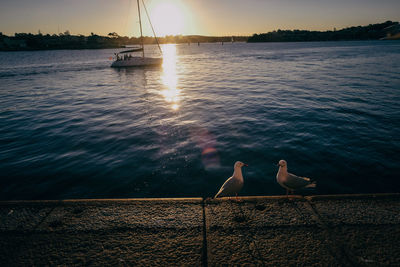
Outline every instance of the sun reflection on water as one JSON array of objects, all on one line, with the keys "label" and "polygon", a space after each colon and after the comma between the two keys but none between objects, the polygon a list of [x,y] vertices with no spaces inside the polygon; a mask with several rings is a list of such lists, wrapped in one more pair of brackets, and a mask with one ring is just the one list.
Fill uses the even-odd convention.
[{"label": "sun reflection on water", "polygon": [[164,97],[167,102],[171,104],[171,108],[174,110],[179,110],[180,92],[181,90],[178,89],[178,79],[176,71],[176,45],[173,44],[163,45],[163,66],[162,64],[163,70],[162,82],[166,88],[160,92]]}]

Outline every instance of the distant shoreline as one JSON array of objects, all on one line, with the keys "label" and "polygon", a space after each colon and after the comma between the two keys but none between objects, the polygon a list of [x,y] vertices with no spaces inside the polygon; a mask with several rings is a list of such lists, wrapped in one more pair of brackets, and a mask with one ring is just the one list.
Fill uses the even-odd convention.
[{"label": "distant shoreline", "polygon": [[372,24],[365,26],[350,27],[338,30],[334,29],[333,31],[318,31],[296,30],[279,30],[271,32],[259,34],[255,34],[247,40],[251,43],[260,42],[300,42],[323,41],[350,41],[373,40],[396,40],[400,39],[400,26],[398,22],[387,21],[379,24]]},{"label": "distant shoreline", "polygon": [[[11,37],[0,34],[0,51],[29,51],[52,50],[71,50],[94,49],[112,49],[123,48],[130,46],[140,45],[142,39],[134,37],[122,37],[115,33],[111,33],[107,36],[101,36],[94,34],[89,36],[77,35],[70,35],[67,31],[66,33],[58,35],[22,33],[18,33]],[[228,36],[220,37],[195,35],[185,36],[177,35],[179,36],[168,36],[159,38],[149,37],[143,37],[143,44],[157,44],[157,40],[161,44],[184,44],[213,43],[244,42],[248,40],[249,36]]]},{"label": "distant shoreline", "polygon": [[[54,48],[32,49],[24,49],[4,50],[0,49],[0,52],[24,52],[24,51],[28,52],[45,51],[66,50],[91,50],[112,49],[123,49],[128,47],[84,47],[68,48],[64,48],[60,47],[62,48]],[[326,42],[345,42],[358,41],[362,42],[375,41],[383,41],[385,40],[370,39],[367,39],[363,40],[343,40],[329,41],[331,40],[323,41],[281,41],[259,42],[253,42],[239,41],[236,43],[250,43],[248,44],[257,43],[305,43]],[[201,44],[205,44],[220,43],[222,42],[198,42]],[[163,43],[160,45],[169,44],[175,44],[184,45],[184,43]],[[192,43],[189,45],[198,45],[198,43]],[[393,40],[391,39],[384,39],[387,40]],[[153,44],[146,44],[149,45],[155,45]],[[396,39],[396,40],[400,40],[400,39]]]},{"label": "distant shoreline", "polygon": [[[183,36],[181,35],[156,38],[152,37],[143,37],[144,44],[176,44],[222,43],[239,42],[257,43],[258,42],[304,42],[327,41],[352,41],[375,40],[400,40],[400,26],[399,22],[388,21],[378,24],[371,24],[367,26],[361,26],[345,28],[340,30],[326,31],[286,30],[279,30],[267,33],[255,34],[251,37],[247,36],[222,36],[224,37],[195,35]],[[106,36],[100,36],[92,33],[90,36],[76,35],[72,35],[67,31],[59,35],[22,33],[17,33],[13,36],[9,36],[3,35],[0,31],[0,51],[30,51],[53,50],[72,50],[95,49],[114,49],[141,44],[141,39],[136,37],[123,37],[114,32],[110,33]]]}]

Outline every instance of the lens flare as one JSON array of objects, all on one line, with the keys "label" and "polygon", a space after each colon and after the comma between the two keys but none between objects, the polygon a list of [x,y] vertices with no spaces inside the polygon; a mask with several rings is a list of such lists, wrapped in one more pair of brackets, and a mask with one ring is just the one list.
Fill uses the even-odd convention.
[{"label": "lens flare", "polygon": [[220,160],[218,152],[216,148],[216,140],[214,136],[206,129],[201,127],[193,127],[191,130],[191,135],[196,141],[197,146],[202,150],[201,155],[202,162],[205,169],[209,170],[221,167],[220,166]]}]

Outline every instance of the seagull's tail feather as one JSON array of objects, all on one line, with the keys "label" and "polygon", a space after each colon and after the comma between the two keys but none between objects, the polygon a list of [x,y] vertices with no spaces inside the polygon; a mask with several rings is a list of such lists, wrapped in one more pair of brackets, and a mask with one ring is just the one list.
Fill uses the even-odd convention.
[{"label": "seagull's tail feather", "polygon": [[309,188],[315,188],[317,184],[316,180],[315,180],[308,178],[306,179],[309,179],[310,182],[311,183],[304,187]]},{"label": "seagull's tail feather", "polygon": [[215,198],[221,197],[225,196],[225,189],[224,185],[226,184],[224,184],[217,193],[214,197]]}]

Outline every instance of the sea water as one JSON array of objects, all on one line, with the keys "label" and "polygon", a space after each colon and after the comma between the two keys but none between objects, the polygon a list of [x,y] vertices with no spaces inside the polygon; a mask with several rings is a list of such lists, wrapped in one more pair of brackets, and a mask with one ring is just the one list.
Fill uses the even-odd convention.
[{"label": "sea water", "polygon": [[[358,42],[264,43],[257,44],[231,43],[163,45],[164,66],[138,69],[113,69],[109,59],[117,50],[68,50],[0,53],[0,199],[124,198],[129,197],[212,197],[226,179],[232,175],[234,162],[240,160],[250,165],[243,170],[245,185],[239,195],[274,195],[285,194],[285,190],[276,183],[277,163],[281,158],[287,160],[289,172],[317,179],[317,189],[300,193],[313,194],[386,192],[400,192],[400,41],[365,41]],[[150,46],[145,48],[148,54],[157,56],[156,47]]]}]

